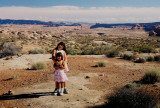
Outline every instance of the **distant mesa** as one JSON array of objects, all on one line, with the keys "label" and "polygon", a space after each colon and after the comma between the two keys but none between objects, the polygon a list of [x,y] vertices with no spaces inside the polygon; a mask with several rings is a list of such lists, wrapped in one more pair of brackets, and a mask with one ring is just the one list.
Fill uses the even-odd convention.
[{"label": "distant mesa", "polygon": [[[72,23],[56,22],[48,21],[48,22],[36,20],[20,20],[4,19],[0,19],[0,24],[8,24],[25,25],[43,25],[45,27],[51,27],[68,26],[80,26],[81,28],[81,30],[89,29],[100,28],[121,28],[123,30],[129,29],[130,30],[143,30],[147,31],[149,36],[160,36],[160,22],[148,23],[129,23],[113,24],[105,24],[97,23],[93,25],[94,24],[90,24],[76,23]],[[0,33],[6,33],[6,31],[0,31]],[[98,35],[106,35],[104,34],[98,33]],[[18,33],[19,36],[22,33]],[[12,34],[15,34],[13,31]]]},{"label": "distant mesa", "polygon": [[19,20],[5,19],[0,19],[0,24],[12,24],[21,25],[25,24],[28,25],[26,24],[31,25],[43,25],[48,27],[52,27],[65,26],[81,26],[81,24],[79,23],[67,23],[59,22],[61,23],[55,22],[48,21],[48,22],[36,20]]},{"label": "distant mesa", "polygon": [[136,24],[130,29],[135,30],[144,30],[145,29],[145,25],[143,24]]},{"label": "distant mesa", "polygon": [[144,30],[148,32],[149,32],[149,36],[160,36],[160,22],[155,22],[153,23],[136,23],[138,24],[134,23],[129,23],[115,24],[104,24],[96,23],[96,24],[91,26],[90,29],[99,28],[125,28],[130,27],[130,30]]},{"label": "distant mesa", "polygon": [[120,24],[104,24],[96,23],[96,24],[91,26],[90,28],[92,29],[97,28],[114,28],[120,26],[124,26],[122,27],[126,26],[130,26],[133,27],[135,24],[130,23],[126,24],[128,23]]}]

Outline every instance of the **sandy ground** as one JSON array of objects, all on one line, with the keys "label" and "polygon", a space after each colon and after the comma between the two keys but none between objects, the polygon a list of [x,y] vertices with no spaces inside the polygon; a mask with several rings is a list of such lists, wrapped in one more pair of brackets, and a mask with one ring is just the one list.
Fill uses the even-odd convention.
[{"label": "sandy ground", "polygon": [[31,55],[22,55],[21,57],[15,56],[14,55],[13,59],[9,60],[5,60],[5,57],[4,59],[0,59],[0,70],[15,69],[26,69],[31,67],[31,65],[37,62],[42,62],[40,61],[45,62],[46,62],[50,60],[49,58],[52,56],[49,54],[35,54],[37,55],[33,54],[29,54]]},{"label": "sandy ground", "polygon": [[[84,108],[102,104],[106,101],[105,97],[113,93],[115,88],[121,87],[130,82],[139,80],[144,74],[147,69],[152,68],[156,68],[160,69],[160,63],[153,62],[151,63],[144,63],[140,64],[116,58],[107,58],[103,55],[98,56],[92,55],[94,56],[68,56],[68,65],[70,70],[67,74],[69,81],[67,82],[67,86],[69,90],[69,94],[66,94],[62,96],[53,96],[52,93],[54,89],[54,83],[52,80],[53,75],[53,71],[52,62],[49,55],[38,54],[40,55],[24,55],[20,57],[15,57],[11,60],[0,60],[0,68],[1,66],[0,75],[1,75],[0,82],[0,106],[4,106],[6,108],[11,108],[15,107],[22,108],[77,108]],[[32,65],[31,64],[39,61],[44,61],[48,64],[48,68],[44,70],[39,70],[35,71],[33,70],[24,70]],[[95,67],[97,61],[102,61],[106,62],[106,67]],[[7,93],[9,89],[10,90],[14,91],[14,95],[2,95],[3,93]],[[8,80],[9,78],[13,77],[14,75],[14,79]],[[90,78],[86,78],[87,75]],[[155,88],[159,90],[159,87]]]}]

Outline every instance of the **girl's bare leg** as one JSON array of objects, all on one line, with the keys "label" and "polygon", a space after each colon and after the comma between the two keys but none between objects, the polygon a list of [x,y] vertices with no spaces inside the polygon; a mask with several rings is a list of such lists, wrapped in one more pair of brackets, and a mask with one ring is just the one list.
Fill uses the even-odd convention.
[{"label": "girl's bare leg", "polygon": [[66,82],[64,82],[64,94],[68,94],[68,90],[66,86]]},{"label": "girl's bare leg", "polygon": [[60,89],[59,82],[56,83],[57,89]]},{"label": "girl's bare leg", "polygon": [[61,82],[61,88],[64,88],[64,82]]},{"label": "girl's bare leg", "polygon": [[64,82],[64,89],[66,86],[66,82]]},{"label": "girl's bare leg", "polygon": [[58,87],[59,83],[57,82],[55,82],[56,87],[58,90]]}]

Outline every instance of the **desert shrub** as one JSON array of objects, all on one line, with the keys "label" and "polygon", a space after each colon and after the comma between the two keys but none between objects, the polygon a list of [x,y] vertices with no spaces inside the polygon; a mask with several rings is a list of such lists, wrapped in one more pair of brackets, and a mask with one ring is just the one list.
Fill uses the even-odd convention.
[{"label": "desert shrub", "polygon": [[44,54],[45,51],[42,49],[38,48],[34,48],[34,49],[28,51],[29,54]]},{"label": "desert shrub", "polygon": [[120,56],[124,59],[129,60],[131,55],[132,54],[123,54],[123,56]]},{"label": "desert shrub", "polygon": [[101,45],[94,47],[92,46],[86,47],[82,49],[82,53],[80,54],[85,55],[101,55],[106,53],[106,51],[110,50],[110,46],[102,45]]},{"label": "desert shrub", "polygon": [[146,58],[144,57],[140,57],[134,61],[136,62],[134,63],[145,63],[146,62]]},{"label": "desert shrub", "polygon": [[81,54],[84,55],[91,55],[92,53],[93,48],[86,48],[84,49],[83,49]]},{"label": "desert shrub", "polygon": [[154,58],[155,61],[160,61],[160,55],[156,55]]},{"label": "desert shrub", "polygon": [[140,81],[138,82],[132,82],[128,83],[121,88],[122,89],[128,89],[136,87],[140,87],[141,85]]},{"label": "desert shrub", "polygon": [[7,60],[13,59],[12,58],[12,56],[8,56],[4,59]]},{"label": "desert shrub", "polygon": [[106,67],[106,63],[102,61],[100,61],[96,63],[96,67]]},{"label": "desert shrub", "polygon": [[122,58],[128,60],[136,60],[137,56],[131,53],[124,53],[126,54],[122,54],[121,57]]},{"label": "desert shrub", "polygon": [[48,67],[47,66],[46,63],[42,62],[38,62],[34,64],[33,64],[31,68],[31,69],[36,70],[44,69]]},{"label": "desert shrub", "polygon": [[92,50],[92,54],[97,55],[101,55],[107,53],[105,52],[111,48],[108,46],[97,46]]},{"label": "desert shrub", "polygon": [[46,53],[47,53],[51,54],[53,51],[53,49],[46,49]]},{"label": "desert shrub", "polygon": [[132,88],[137,86],[133,83],[128,83],[122,88]]},{"label": "desert shrub", "polygon": [[103,105],[103,108],[153,108],[157,107],[156,99],[155,99],[153,95],[151,95],[146,91],[139,89],[122,89],[118,90],[115,94],[113,94],[107,98],[108,100],[109,101],[105,104],[107,105]]},{"label": "desert shrub", "polygon": [[47,47],[46,47],[44,51],[46,54],[51,54],[53,51],[53,49],[51,49]]},{"label": "desert shrub", "polygon": [[147,61],[152,62],[150,61],[154,61],[154,57],[152,56],[148,56],[147,59]]},{"label": "desert shrub", "polygon": [[152,46],[148,46],[142,45],[143,46],[138,46],[132,49],[134,52],[139,52],[146,53],[150,53],[155,52],[155,50]]},{"label": "desert shrub", "polygon": [[109,57],[115,57],[119,56],[120,52],[122,49],[120,48],[112,48],[106,52],[106,56]]},{"label": "desert shrub", "polygon": [[72,55],[77,55],[78,52],[74,49],[71,47],[67,49],[67,54]]},{"label": "desert shrub", "polygon": [[137,56],[132,54],[130,57],[130,60],[136,60],[137,58]]},{"label": "desert shrub", "polygon": [[149,69],[151,70],[147,70],[147,71],[143,77],[142,77],[140,81],[144,84],[153,84],[157,82],[160,82],[160,71],[159,71],[155,69]]},{"label": "desert shrub", "polygon": [[21,51],[20,47],[16,46],[15,44],[9,43],[5,43],[1,45],[0,48],[0,58],[2,58],[8,56],[12,56],[16,55]]}]

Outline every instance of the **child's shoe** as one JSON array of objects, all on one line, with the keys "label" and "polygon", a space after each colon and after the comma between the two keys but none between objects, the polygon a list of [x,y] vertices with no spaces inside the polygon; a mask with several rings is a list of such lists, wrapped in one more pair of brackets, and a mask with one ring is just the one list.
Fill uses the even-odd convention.
[{"label": "child's shoe", "polygon": [[67,88],[64,88],[64,92],[62,93],[67,94],[69,93]]},{"label": "child's shoe", "polygon": [[57,95],[57,92],[54,92],[53,95]]},{"label": "child's shoe", "polygon": [[60,92],[60,96],[63,96],[63,92]]},{"label": "child's shoe", "polygon": [[56,87],[54,91],[53,90],[53,95],[57,95],[57,93],[58,89]]},{"label": "child's shoe", "polygon": [[57,95],[58,96],[63,96],[63,93],[62,92],[58,92]]}]

